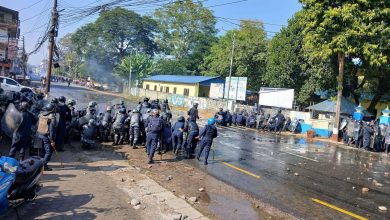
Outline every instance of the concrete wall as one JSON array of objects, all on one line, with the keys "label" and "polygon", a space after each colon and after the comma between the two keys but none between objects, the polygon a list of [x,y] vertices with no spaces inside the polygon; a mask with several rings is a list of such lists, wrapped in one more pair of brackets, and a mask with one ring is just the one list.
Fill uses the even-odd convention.
[{"label": "concrete wall", "polygon": [[149,90],[154,90],[161,91],[161,87],[163,90],[163,92],[166,92],[166,89],[169,88],[169,92],[167,93],[174,94],[175,87],[176,89],[176,94],[184,95],[184,89],[188,89],[189,91],[189,95],[187,96],[193,96],[191,97],[198,96],[198,90],[199,86],[196,84],[184,84],[168,83],[162,82],[148,81],[144,81],[143,84],[143,89],[146,89],[148,85],[149,86]]}]

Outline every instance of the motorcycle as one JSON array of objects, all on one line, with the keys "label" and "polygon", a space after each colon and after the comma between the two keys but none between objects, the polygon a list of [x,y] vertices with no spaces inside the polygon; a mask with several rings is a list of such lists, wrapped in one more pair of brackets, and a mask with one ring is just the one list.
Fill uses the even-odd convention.
[{"label": "motorcycle", "polygon": [[42,175],[44,165],[43,160],[39,157],[32,157],[19,163],[16,159],[10,157],[0,156],[0,169],[1,167],[0,176],[0,216],[6,213],[9,208],[14,208],[18,216],[16,208],[25,202],[31,201],[35,199],[38,191],[41,189],[40,179]]}]

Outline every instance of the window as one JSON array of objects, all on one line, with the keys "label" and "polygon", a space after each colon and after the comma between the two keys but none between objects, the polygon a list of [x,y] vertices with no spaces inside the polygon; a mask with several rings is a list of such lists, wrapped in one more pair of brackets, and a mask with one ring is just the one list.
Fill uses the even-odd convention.
[{"label": "window", "polygon": [[183,95],[188,96],[189,96],[189,89],[185,88],[184,91]]},{"label": "window", "polygon": [[163,88],[165,87],[161,86],[160,87],[160,92],[163,92]]},{"label": "window", "polygon": [[13,85],[13,86],[17,86],[19,84],[15,81],[10,79],[6,79],[6,84]]},{"label": "window", "polygon": [[154,86],[154,91],[157,91],[157,85]]},{"label": "window", "polygon": [[146,90],[149,90],[150,87],[148,83],[146,86]]},{"label": "window", "polygon": [[177,89],[178,88],[174,87],[173,92],[173,94],[176,94],[177,93]]},{"label": "window", "polygon": [[169,87],[166,87],[165,90],[166,93],[169,93]]}]

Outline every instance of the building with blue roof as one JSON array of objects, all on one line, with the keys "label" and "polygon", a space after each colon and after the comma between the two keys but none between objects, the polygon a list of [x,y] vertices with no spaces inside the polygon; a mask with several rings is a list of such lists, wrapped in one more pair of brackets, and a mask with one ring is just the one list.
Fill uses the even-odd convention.
[{"label": "building with blue roof", "polygon": [[220,77],[200,76],[173,75],[156,75],[143,79],[143,88],[147,90],[157,91],[174,94],[178,94],[187,96],[198,97],[208,97],[209,95],[210,87],[211,83],[220,83],[224,84],[225,80]]}]

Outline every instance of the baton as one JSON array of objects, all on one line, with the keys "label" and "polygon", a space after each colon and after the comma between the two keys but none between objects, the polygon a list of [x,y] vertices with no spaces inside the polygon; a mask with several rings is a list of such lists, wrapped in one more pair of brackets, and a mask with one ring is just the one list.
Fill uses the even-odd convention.
[{"label": "baton", "polygon": [[54,151],[60,162],[62,168],[64,168],[62,159],[61,158],[57,150],[56,149],[55,145],[50,145],[53,147]]}]

